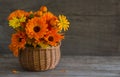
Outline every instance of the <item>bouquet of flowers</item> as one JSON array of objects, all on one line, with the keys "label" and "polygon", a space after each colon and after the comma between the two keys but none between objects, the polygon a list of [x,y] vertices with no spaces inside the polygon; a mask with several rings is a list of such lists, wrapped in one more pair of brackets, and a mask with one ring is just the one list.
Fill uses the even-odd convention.
[{"label": "bouquet of flowers", "polygon": [[60,44],[61,40],[65,39],[64,38],[64,32],[68,30],[70,22],[69,24],[69,22],[66,17],[67,16],[62,15],[56,16],[52,13],[49,11],[48,10],[46,6],[41,6],[39,10],[34,12],[33,11],[27,12],[23,10],[16,10],[14,11],[8,16],[9,26],[13,28],[16,31],[12,34],[11,43],[9,46],[10,50],[14,52],[12,53],[16,56],[18,56],[18,52],[20,49],[24,49],[26,46],[35,47],[47,48],[53,46],[58,46],[56,45]]}]

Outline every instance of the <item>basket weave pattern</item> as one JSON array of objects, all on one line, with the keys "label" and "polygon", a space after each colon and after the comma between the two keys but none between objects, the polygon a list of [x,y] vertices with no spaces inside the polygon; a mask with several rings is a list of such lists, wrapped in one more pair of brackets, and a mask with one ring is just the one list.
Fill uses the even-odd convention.
[{"label": "basket weave pattern", "polygon": [[60,59],[60,46],[56,46],[58,47],[53,47],[45,49],[37,48],[27,47],[23,50],[20,51],[19,56],[19,61],[21,65],[25,70],[34,71],[43,71],[51,69],[54,69],[55,67],[58,63]]}]

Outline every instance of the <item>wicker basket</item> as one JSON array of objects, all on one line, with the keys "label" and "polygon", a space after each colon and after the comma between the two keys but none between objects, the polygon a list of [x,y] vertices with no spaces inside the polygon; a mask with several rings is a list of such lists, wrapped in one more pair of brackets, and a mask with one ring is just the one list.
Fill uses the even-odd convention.
[{"label": "wicker basket", "polygon": [[53,47],[45,49],[37,48],[30,47],[26,47],[25,49],[20,51],[19,56],[19,61],[21,65],[25,70],[32,71],[43,71],[51,69],[54,69],[56,65],[57,65],[60,59],[60,46],[56,46],[58,47]]}]

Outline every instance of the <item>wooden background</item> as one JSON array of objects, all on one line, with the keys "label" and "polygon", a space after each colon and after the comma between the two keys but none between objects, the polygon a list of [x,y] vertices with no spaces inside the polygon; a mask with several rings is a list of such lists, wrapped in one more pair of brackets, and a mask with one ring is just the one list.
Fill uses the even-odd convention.
[{"label": "wooden background", "polygon": [[37,10],[42,5],[46,5],[49,9],[49,10],[53,12],[57,15],[59,14],[63,14],[66,15],[71,23],[69,31],[66,33],[66,37],[64,41],[62,41],[62,44],[61,49],[62,55],[103,55],[107,56],[114,55],[120,55],[120,0],[0,0],[0,54],[2,54],[11,53],[8,48],[8,44],[10,43],[11,34],[13,30],[9,27],[8,26],[7,17],[11,11],[18,9],[23,9],[27,11],[33,10]]}]

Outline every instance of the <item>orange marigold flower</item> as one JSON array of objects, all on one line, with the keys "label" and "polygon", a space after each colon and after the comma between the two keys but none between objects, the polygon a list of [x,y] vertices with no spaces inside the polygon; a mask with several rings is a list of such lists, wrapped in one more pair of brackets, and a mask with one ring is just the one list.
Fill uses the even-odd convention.
[{"label": "orange marigold flower", "polygon": [[45,34],[47,30],[47,25],[43,19],[38,17],[35,17],[28,21],[27,25],[26,23],[26,27],[25,30],[26,28],[26,33],[30,39],[35,38],[37,40],[43,37]]},{"label": "orange marigold flower", "polygon": [[12,54],[17,57],[18,55],[18,46],[15,45],[11,43],[9,46],[10,50],[14,53]]},{"label": "orange marigold flower", "polygon": [[39,17],[43,15],[42,11],[38,11],[33,14],[38,17]]},{"label": "orange marigold flower", "polygon": [[14,18],[18,18],[25,17],[29,15],[29,13],[24,11],[25,10],[18,10],[14,11],[9,15],[8,20],[10,20]]},{"label": "orange marigold flower", "polygon": [[14,55],[17,56],[18,55],[18,51],[19,49],[23,49],[25,47],[26,41],[26,37],[25,33],[21,32],[16,32],[18,33],[13,34],[11,40],[11,44],[9,46],[10,50],[13,51]]},{"label": "orange marigold flower", "polygon": [[45,20],[48,21],[52,18],[53,18],[54,15],[50,12],[45,13],[43,14],[43,18],[47,19]]},{"label": "orange marigold flower", "polygon": [[45,6],[41,6],[40,9],[41,11],[46,12],[47,12],[47,7]]},{"label": "orange marigold flower", "polygon": [[58,19],[57,17],[50,12],[48,12],[44,14],[41,18],[45,19],[45,20],[48,25],[48,29],[51,30],[51,28],[53,28],[57,27]]},{"label": "orange marigold flower", "polygon": [[[9,25],[10,26],[15,30],[15,32],[12,36],[11,40],[11,44],[9,46],[10,50],[12,51],[15,56],[18,56],[18,53],[20,49],[24,49],[24,48],[29,46],[31,47],[35,47],[48,48],[54,46],[58,46],[60,43],[63,38],[64,40],[64,36],[62,32],[63,31],[64,31],[68,30],[70,22],[69,24],[69,22],[66,17],[67,16],[61,15],[57,16],[55,15],[51,12],[49,12],[46,6],[42,6],[38,11],[34,12],[33,11],[27,12],[23,10],[16,10],[11,13],[8,17]],[[17,71],[12,71],[15,72]]]},{"label": "orange marigold flower", "polygon": [[50,24],[50,25],[56,27],[57,26],[58,18],[55,16],[54,15],[52,19],[51,17]]},{"label": "orange marigold flower", "polygon": [[58,30],[52,29],[54,30],[52,30],[46,33],[48,34],[45,35],[45,39],[48,43],[49,44],[52,46],[57,46],[57,44],[65,37],[63,35],[58,33]]}]

